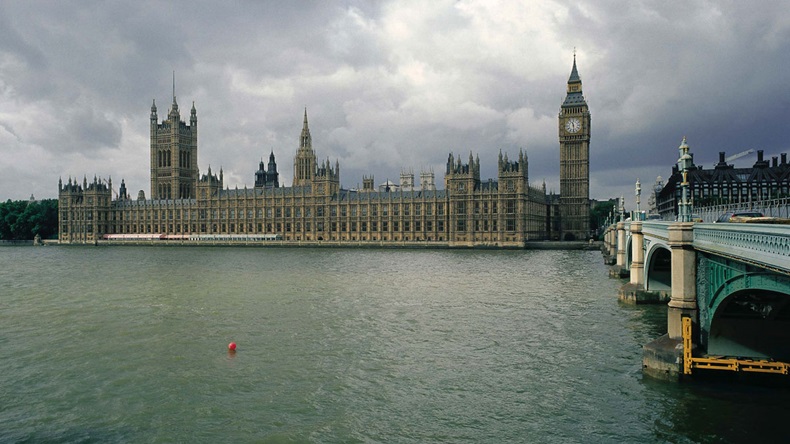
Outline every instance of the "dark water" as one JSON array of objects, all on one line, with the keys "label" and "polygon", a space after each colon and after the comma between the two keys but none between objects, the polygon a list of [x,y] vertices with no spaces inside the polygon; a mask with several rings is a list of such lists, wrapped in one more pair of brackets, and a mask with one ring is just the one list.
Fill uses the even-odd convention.
[{"label": "dark water", "polygon": [[[665,308],[621,306],[615,296],[621,281],[609,279],[599,253],[562,251],[458,251],[109,247],[0,247],[0,442],[418,442],[740,442],[761,438],[785,439],[790,390],[729,380],[670,384],[642,378],[641,346],[665,332]],[[226,352],[230,341],[238,343],[236,354]]]}]

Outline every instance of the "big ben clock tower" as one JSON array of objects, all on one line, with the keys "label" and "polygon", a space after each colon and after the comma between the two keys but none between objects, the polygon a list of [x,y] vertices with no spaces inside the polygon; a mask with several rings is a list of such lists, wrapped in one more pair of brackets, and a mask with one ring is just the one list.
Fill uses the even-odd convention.
[{"label": "big ben clock tower", "polygon": [[590,212],[589,195],[589,148],[591,119],[588,107],[582,92],[582,83],[577,71],[575,53],[573,65],[567,85],[567,93],[559,113],[560,173],[560,222],[561,240],[586,240],[590,234],[589,216]]}]

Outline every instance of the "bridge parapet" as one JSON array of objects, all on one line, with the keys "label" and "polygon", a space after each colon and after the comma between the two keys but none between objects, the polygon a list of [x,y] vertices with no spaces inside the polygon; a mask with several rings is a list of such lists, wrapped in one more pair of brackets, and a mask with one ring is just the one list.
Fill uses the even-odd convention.
[{"label": "bridge parapet", "polygon": [[693,244],[695,249],[703,251],[749,263],[785,274],[790,275],[790,229],[785,225],[749,224],[707,224],[703,223],[694,225],[694,237]]},{"label": "bridge parapet", "polygon": [[642,221],[642,230],[645,236],[660,239],[668,242],[669,236],[669,228],[674,222],[652,221]]}]

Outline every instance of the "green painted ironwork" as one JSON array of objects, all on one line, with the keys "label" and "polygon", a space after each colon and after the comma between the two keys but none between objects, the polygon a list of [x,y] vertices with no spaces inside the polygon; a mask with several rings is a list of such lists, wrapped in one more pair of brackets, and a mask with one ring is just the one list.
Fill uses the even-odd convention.
[{"label": "green painted ironwork", "polygon": [[757,292],[764,291],[782,294],[790,298],[790,276],[734,259],[703,252],[697,252],[697,302],[699,311],[700,341],[701,345],[707,346],[709,333],[717,311],[724,301],[733,294],[746,290]]}]

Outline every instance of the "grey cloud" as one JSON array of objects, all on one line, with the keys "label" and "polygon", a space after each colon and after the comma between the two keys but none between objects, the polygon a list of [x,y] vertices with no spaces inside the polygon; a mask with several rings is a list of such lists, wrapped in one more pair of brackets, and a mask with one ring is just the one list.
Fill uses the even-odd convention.
[{"label": "grey cloud", "polygon": [[[237,2],[231,5],[199,1],[188,6],[145,1],[104,3],[20,2],[0,5],[0,73],[1,113],[20,117],[3,123],[24,143],[34,143],[51,152],[52,161],[65,162],[63,172],[125,174],[132,189],[147,189],[148,110],[154,98],[163,117],[171,101],[172,71],[176,70],[176,92],[183,116],[195,100],[200,128],[199,168],[224,166],[228,177],[251,186],[258,161],[274,149],[283,178],[289,176],[306,105],[318,158],[340,159],[343,186],[353,186],[372,173],[377,179],[396,178],[402,168],[434,167],[440,184],[447,153],[480,155],[483,178],[494,177],[498,150],[514,155],[523,146],[529,155],[531,181],[558,190],[558,147],[556,125],[547,128],[545,120],[556,121],[576,46],[578,66],[592,114],[591,171],[594,197],[604,199],[620,186],[631,195],[636,173],[668,176],[682,135],[688,137],[696,160],[715,159],[718,151],[736,152],[751,147],[773,153],[789,151],[782,132],[790,106],[790,84],[784,80],[790,69],[790,23],[774,12],[785,7],[781,2],[587,2],[569,6],[551,3],[542,7],[557,12],[541,23],[508,23],[507,34],[500,29],[501,17],[484,17],[497,9],[475,8],[470,2],[430,2],[411,5],[421,14],[403,10],[404,2]],[[54,187],[28,191],[22,183],[2,187],[13,197],[54,195]],[[524,108],[531,123],[513,129],[507,115]],[[539,1],[526,5],[504,2],[499,9],[524,6],[524,18],[536,17]],[[79,157],[107,156],[89,164],[79,164]],[[144,160],[137,166],[117,165],[131,158]],[[393,25],[402,26],[403,36],[393,34]],[[46,176],[34,182],[51,183]]]}]

